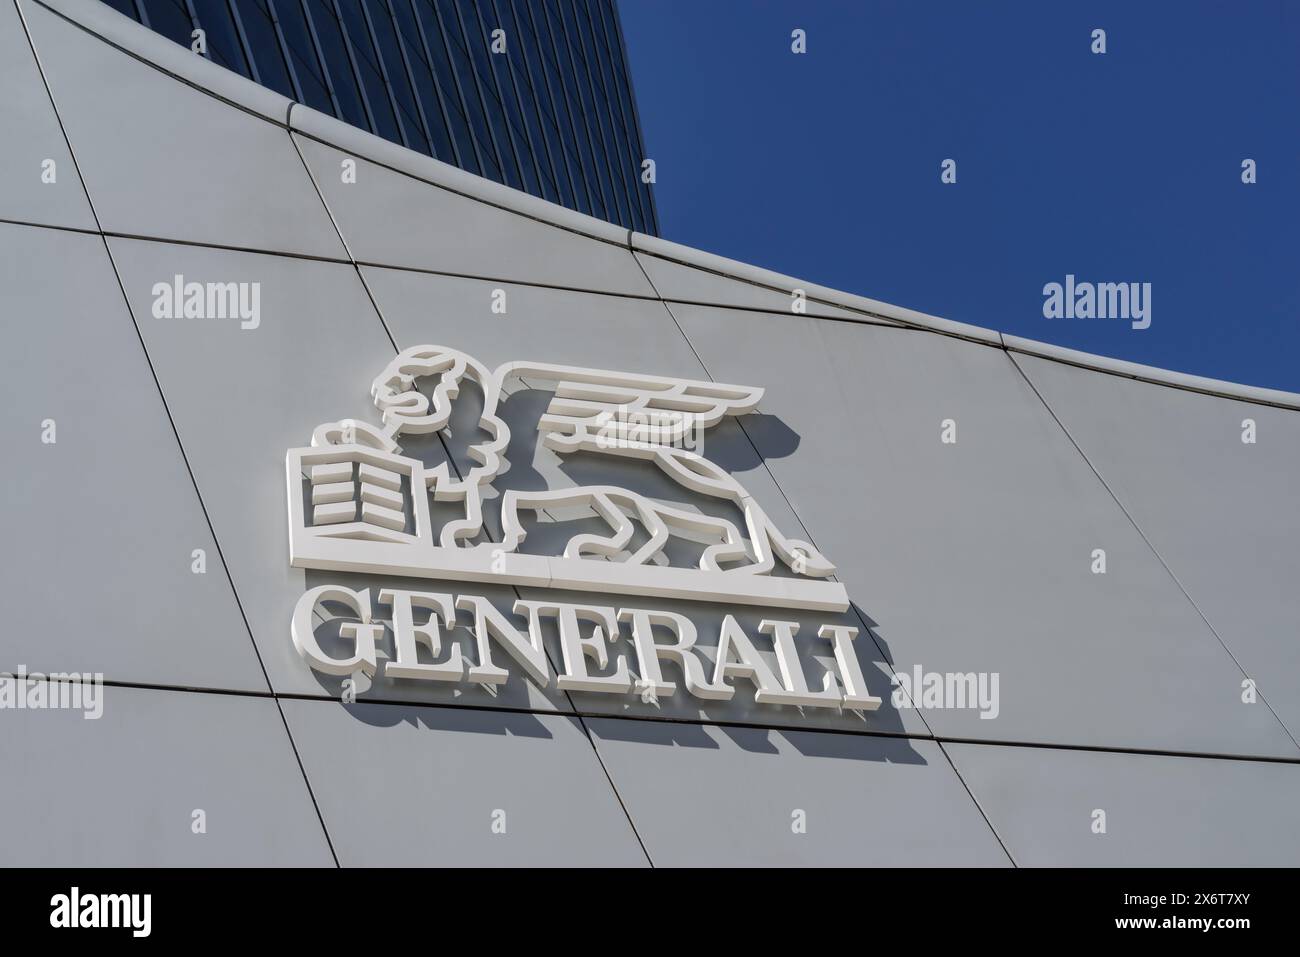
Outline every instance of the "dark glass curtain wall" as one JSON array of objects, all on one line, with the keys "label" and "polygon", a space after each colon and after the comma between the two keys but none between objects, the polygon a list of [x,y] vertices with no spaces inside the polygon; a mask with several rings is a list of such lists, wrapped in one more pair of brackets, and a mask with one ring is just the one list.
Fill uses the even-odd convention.
[{"label": "dark glass curtain wall", "polygon": [[[615,0],[107,0],[113,7],[168,38],[189,47],[193,29],[204,29],[209,59],[307,105],[400,144],[472,172],[616,224],[657,236],[658,228],[650,187],[640,181],[643,148]],[[504,31],[504,53],[492,52],[497,30]]]}]

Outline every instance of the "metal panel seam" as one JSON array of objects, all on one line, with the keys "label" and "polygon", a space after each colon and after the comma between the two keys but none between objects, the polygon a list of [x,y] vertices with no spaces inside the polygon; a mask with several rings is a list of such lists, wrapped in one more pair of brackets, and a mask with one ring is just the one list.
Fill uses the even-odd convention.
[{"label": "metal panel seam", "polygon": [[1012,855],[978,799],[958,770],[944,746],[942,741],[935,741],[939,749],[980,814],[1006,856],[1014,869],[1020,867]]},{"label": "metal panel seam", "polygon": [[[1112,488],[1089,458],[1016,359],[1014,353],[1008,350],[1006,356],[1073,447],[1139,535],[1148,548],[1228,655],[1243,677],[1251,678],[1228,645],[1160,553]],[[1300,742],[1267,700],[1262,690],[1258,690],[1259,699],[1267,708],[1300,753]]]},{"label": "metal panel seam", "polygon": [[[94,203],[84,182],[76,155],[65,129],[23,12],[15,0],[15,7],[36,61],[38,70],[76,171],[86,193],[92,216],[100,232],[99,237],[121,294],[124,306],[131,321],[171,428],[179,452],[188,474],[234,600],[242,619],[260,669],[269,692],[271,688],[269,676],[257,645],[223,551],[180,436],[141,330],[133,312],[108,240],[103,232]],[[282,721],[290,747],[303,778],[303,782],[317,815],[327,847],[337,868],[338,859],[314,793],[292,736],[280,702],[276,699],[276,707]]]}]

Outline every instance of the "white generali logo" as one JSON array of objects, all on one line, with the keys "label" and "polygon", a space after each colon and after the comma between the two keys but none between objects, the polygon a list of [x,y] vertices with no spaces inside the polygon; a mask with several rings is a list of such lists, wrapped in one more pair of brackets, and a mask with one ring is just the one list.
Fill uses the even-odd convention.
[{"label": "white generali logo", "polygon": [[[478,582],[632,597],[699,601],[808,612],[845,612],[850,601],[830,562],[810,543],[785,536],[742,484],[700,452],[702,433],[725,418],[754,411],[763,389],[531,362],[510,362],[493,371],[463,352],[436,345],[405,349],[372,381],[371,392],[382,426],[342,419],[316,427],[309,447],[288,450],[286,461],[291,565],[298,568],[416,578],[437,582]],[[536,684],[565,690],[640,695],[649,702],[676,693],[676,684],[664,678],[662,662],[675,664],[689,693],[701,699],[730,700],[736,679],[752,681],[758,704],[873,711],[881,700],[869,694],[852,645],[857,628],[825,624],[816,633],[834,660],[815,688],[804,673],[794,642],[801,625],[775,613],[758,624],[776,655],[774,670],[732,614],[722,618],[712,670],[695,648],[697,628],[685,615],[641,606],[518,600],[510,618],[484,597],[441,590],[361,589],[325,584],[305,593],[295,607],[291,630],[295,648],[312,668],[330,675],[377,674],[386,620],[393,633],[395,655],[382,663],[385,677],[501,685],[510,677],[493,656],[500,650]],[[552,490],[498,489],[511,434],[497,407],[515,384],[555,392],[536,426],[540,443],[562,458],[578,451],[656,466],[676,487],[733,505],[744,524],[673,505],[620,486],[589,485]],[[478,428],[488,437],[467,450],[473,464],[462,472],[444,461],[433,467],[405,454],[398,440],[444,433],[466,378],[483,392]],[[528,514],[560,521],[575,511],[599,517],[605,530],[571,536],[557,555],[524,551]],[[353,653],[343,657],[326,654],[316,638],[314,622],[332,617],[327,606],[342,607],[349,617],[337,630]],[[464,612],[475,640],[476,660],[468,660],[442,631],[457,627],[457,612]],[[543,620],[555,621],[564,671],[554,676],[543,645]],[[700,555],[694,567],[673,566],[666,552],[673,541],[695,542]],[[484,519],[485,491],[500,497],[500,541],[489,541]],[[636,674],[621,654],[611,663],[608,645],[619,639],[621,622],[630,626]],[[376,604],[390,608],[387,618],[376,615]]]}]

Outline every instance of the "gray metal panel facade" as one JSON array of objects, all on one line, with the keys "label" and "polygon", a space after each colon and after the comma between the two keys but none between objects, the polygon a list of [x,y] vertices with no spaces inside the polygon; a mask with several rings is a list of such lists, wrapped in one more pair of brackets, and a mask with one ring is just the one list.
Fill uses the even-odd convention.
[{"label": "gray metal panel facade", "polygon": [[[357,161],[356,183],[343,183],[340,164],[350,155],[307,137],[293,135],[355,261],[470,276],[495,278],[637,295],[653,295],[652,288],[625,247],[587,241],[587,237],[565,233],[519,214],[480,203],[435,186],[414,188],[410,177],[364,160]],[[449,222],[457,223],[455,231],[445,229]]]},{"label": "gray metal panel facade", "polygon": [[[1293,411],[1197,394],[1113,376],[1102,376],[1030,356],[1015,358],[1089,461],[1116,496],[1225,645],[1294,736],[1300,732],[1300,654],[1294,585],[1300,578],[1300,505],[1295,501],[1300,465],[1300,417]],[[1242,442],[1246,421],[1254,422],[1255,442]]]},{"label": "gray metal panel facade", "polygon": [[180,82],[159,83],[158,70],[110,47],[86,31],[36,4],[25,14],[53,99],[102,229],[109,232],[337,258],[346,256],[291,145],[275,126]]},{"label": "gray metal panel facade", "polygon": [[331,866],[334,860],[275,701],[256,696],[106,687],[102,717],[89,721],[73,710],[7,711],[0,741],[0,758],[13,774],[0,796],[0,816],[16,825],[0,851],[0,866]]},{"label": "gray metal panel facade", "polygon": [[[1010,353],[994,334],[817,289],[806,315],[791,314],[788,281],[685,251],[657,258],[606,225],[415,156],[297,107],[280,117],[262,88],[149,45],[154,35],[97,3],[21,0],[0,10],[15,128],[60,170],[50,185],[30,155],[0,181],[0,303],[12,343],[0,359],[7,488],[0,576],[11,620],[0,640],[0,671],[102,671],[109,682],[98,721],[74,711],[0,709],[0,759],[15,772],[0,797],[9,834],[0,862],[39,864],[874,864],[1297,864],[1296,524],[1293,492],[1299,412]],[[428,341],[463,350],[491,365],[521,359],[765,386],[761,409],[709,432],[709,455],[739,478],[779,526],[827,553],[855,606],[843,616],[790,611],[811,685],[830,663],[816,626],[838,620],[862,628],[853,652],[881,708],[865,715],[759,704],[743,680],[731,702],[541,689],[518,673],[497,689],[379,677],[351,690],[308,667],[290,641],[290,613],[314,585],[422,587],[418,582],[289,567],[284,455],[331,418],[377,423],[368,383],[399,349]],[[502,407],[512,425],[511,488],[561,488],[607,481],[661,496],[654,474],[556,456],[527,431],[546,398],[526,382]],[[726,613],[756,635],[762,608],[450,583],[441,590],[484,595],[506,613],[519,595],[680,611],[699,625],[701,657],[712,663]],[[891,701],[890,675],[922,669],[1000,675],[998,716]],[[174,279],[260,284],[259,322],[155,316],[156,285]],[[470,396],[440,441],[459,468],[477,421]],[[1258,420],[1258,442],[1239,442],[1242,419]],[[357,183],[340,180],[341,159],[357,159]],[[448,640],[473,651],[463,618]],[[1096,548],[1108,553],[1105,575],[1089,569]],[[554,669],[562,652],[550,632],[544,647]],[[109,96],[100,77],[134,91]],[[625,633],[610,654],[631,656]]]},{"label": "gray metal panel facade", "polygon": [[936,742],[866,734],[835,734],[710,725],[680,725],[606,719],[591,721],[592,736],[656,866],[1005,866],[1010,862]]},{"label": "gray metal panel facade", "polygon": [[[6,132],[6,148],[0,152],[0,200],[3,204],[5,218],[19,221],[30,220],[44,224],[87,229],[93,229],[95,225],[84,191],[80,189],[74,166],[33,52],[16,10],[7,4],[0,6],[0,87],[6,94],[0,103],[0,124]],[[47,189],[33,189],[30,172],[52,161],[53,182],[38,183]],[[73,189],[57,189],[60,174]]]},{"label": "gray metal panel facade", "polygon": [[[5,672],[23,665],[34,671],[102,672],[108,680],[264,692],[268,689],[202,508],[153,379],[102,239],[97,235],[0,223],[0,309],[23,343],[0,354],[4,394],[0,418],[11,467],[0,502],[6,545],[0,556],[0,591],[10,612],[10,626],[0,630]],[[46,420],[54,426],[53,444],[38,444],[35,455],[18,454]],[[194,550],[202,550],[206,571],[196,575]]]},{"label": "gray metal panel facade", "polygon": [[1190,867],[1293,866],[1300,855],[1300,821],[1285,809],[1295,807],[1300,783],[1294,764],[1112,752],[954,744],[945,746],[955,766],[1017,863],[1026,866]]},{"label": "gray metal panel facade", "polygon": [[579,719],[564,716],[480,709],[287,701],[285,713],[342,866],[646,866],[647,859]]}]

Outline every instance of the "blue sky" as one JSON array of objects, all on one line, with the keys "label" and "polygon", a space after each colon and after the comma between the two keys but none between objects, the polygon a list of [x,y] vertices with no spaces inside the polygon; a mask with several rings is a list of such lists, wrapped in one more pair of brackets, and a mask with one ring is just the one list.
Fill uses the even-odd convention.
[{"label": "blue sky", "polygon": [[[647,149],[657,166],[656,195],[663,237],[812,281],[1000,331],[1179,371],[1300,393],[1300,2],[1143,2],[1139,3],[619,0]],[[1151,282],[1151,326],[1141,331],[1120,320],[1043,318],[1043,286],[1069,274],[1079,282]],[[790,53],[792,29],[806,30],[808,53]],[[957,183],[940,183],[941,162],[956,159]],[[1090,52],[1092,29],[1106,30],[1106,54]],[[1256,160],[1258,183],[1243,185],[1241,163]]]}]

